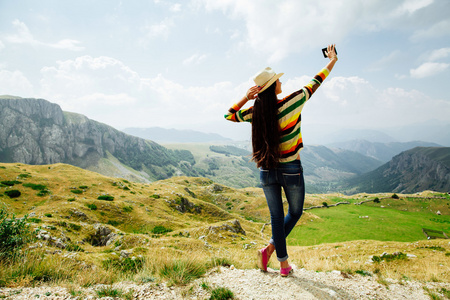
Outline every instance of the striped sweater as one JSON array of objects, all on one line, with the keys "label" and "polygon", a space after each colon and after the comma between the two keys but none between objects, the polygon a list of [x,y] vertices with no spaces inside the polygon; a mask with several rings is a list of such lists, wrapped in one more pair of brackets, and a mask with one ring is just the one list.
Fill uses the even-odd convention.
[{"label": "striped sweater", "polygon": [[[299,151],[303,148],[303,142],[301,132],[301,112],[306,102],[317,89],[330,72],[327,68],[324,68],[305,86],[301,89],[278,101],[278,116],[280,131],[280,147],[281,155],[280,162],[283,163],[289,162],[297,159]],[[235,122],[251,122],[252,120],[253,107],[246,109],[242,109],[236,104],[234,104],[225,115],[225,119]]]}]

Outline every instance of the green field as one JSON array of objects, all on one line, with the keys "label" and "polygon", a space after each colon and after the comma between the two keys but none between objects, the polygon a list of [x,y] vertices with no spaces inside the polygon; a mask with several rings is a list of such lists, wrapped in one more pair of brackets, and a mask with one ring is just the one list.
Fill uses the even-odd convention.
[{"label": "green field", "polygon": [[[448,213],[449,200],[437,200],[419,201],[413,198],[409,199],[389,200],[380,204],[370,203],[359,205],[341,205],[336,207],[316,209],[308,211],[320,218],[310,220],[294,228],[288,239],[288,244],[302,246],[341,242],[356,240],[369,240],[411,242],[427,239],[421,228],[443,231],[450,234],[450,217]],[[436,215],[436,207],[440,208],[442,215]]]}]

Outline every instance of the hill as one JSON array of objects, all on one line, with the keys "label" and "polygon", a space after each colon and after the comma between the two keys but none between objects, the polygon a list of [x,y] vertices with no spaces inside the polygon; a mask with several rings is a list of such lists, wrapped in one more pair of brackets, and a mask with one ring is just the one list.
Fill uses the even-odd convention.
[{"label": "hill", "polygon": [[[251,157],[251,152],[242,148],[231,145],[215,145],[194,143],[190,144],[166,144],[165,146],[171,149],[183,149],[189,151],[194,155],[195,161],[193,168],[202,176],[208,177],[216,182],[229,186],[238,188],[259,186],[259,172],[254,162],[250,161]],[[368,172],[378,167],[383,164],[375,159],[368,157],[356,152],[342,149],[331,149],[324,146],[306,146],[301,152],[301,159],[304,171],[307,192],[312,193],[317,193],[335,191],[338,181]]]},{"label": "hill", "polygon": [[385,163],[389,161],[396,155],[404,151],[417,147],[439,147],[442,146],[434,143],[417,141],[405,142],[390,142],[386,143],[376,142],[371,142],[367,140],[363,139],[356,139],[352,140],[343,142],[338,142],[327,145],[328,147],[345,149],[357,152],[366,156],[374,158]]},{"label": "hill", "polygon": [[25,99],[14,97],[9,98],[3,97],[0,101],[0,162],[19,162],[29,164],[43,164],[66,163],[102,173],[106,175],[127,178],[131,180],[146,182],[170,177],[174,175],[185,175],[194,176],[198,175],[190,166],[195,163],[192,154],[187,151],[170,150],[154,142],[128,135],[104,124],[89,119],[83,115],[67,112],[63,112],[59,106],[43,99]]},{"label": "hill", "polygon": [[[151,183],[137,183],[105,176],[65,164],[42,165],[36,166],[13,163],[0,165],[0,227],[9,226],[23,220],[30,224],[35,240],[25,245],[22,258],[17,261],[0,260],[0,296],[34,298],[39,295],[50,299],[69,294],[73,297],[105,296],[144,299],[163,294],[170,298],[199,296],[206,299],[215,288],[226,287],[242,297],[265,297],[269,291],[258,294],[263,283],[280,292],[276,259],[272,259],[268,274],[255,270],[255,250],[264,246],[271,234],[268,211],[262,191],[256,188],[233,189],[204,178],[176,177]],[[449,282],[448,261],[448,240],[429,240],[416,228],[419,222],[436,230],[449,231],[449,197],[440,193],[425,192],[418,195],[399,195],[399,200],[385,194],[344,196],[340,195],[307,195],[304,215],[289,240],[290,262],[298,266],[295,275],[283,281],[283,285],[291,284],[305,288],[319,299],[333,296],[387,299],[394,289],[402,288],[401,295],[411,293],[412,286],[422,282],[414,293],[422,291],[421,298],[426,297],[421,285],[428,286],[428,293],[442,294],[447,286],[436,282]],[[383,241],[351,239],[371,233],[374,238],[397,229]],[[3,217],[3,207],[19,218],[11,223]],[[392,261],[375,262],[374,256],[383,261],[383,251]],[[258,278],[258,282],[242,282],[243,278]],[[246,286],[254,295],[245,294]],[[425,283],[431,281],[437,284],[431,287]],[[392,225],[401,216],[401,223]],[[305,277],[313,283],[305,284]],[[438,208],[442,215],[435,214]]]},{"label": "hill", "polygon": [[383,165],[375,170],[354,178],[347,180],[344,189],[356,193],[363,191],[371,193],[374,192],[391,192],[410,193],[419,192],[426,189],[444,192],[450,191],[450,147],[416,147],[416,148],[403,152],[396,156],[389,162]]}]

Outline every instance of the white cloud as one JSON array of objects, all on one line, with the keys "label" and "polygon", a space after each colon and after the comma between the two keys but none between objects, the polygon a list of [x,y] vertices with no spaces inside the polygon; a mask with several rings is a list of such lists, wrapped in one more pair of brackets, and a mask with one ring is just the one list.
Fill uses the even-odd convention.
[{"label": "white cloud", "polygon": [[417,30],[411,37],[411,41],[416,42],[421,42],[424,40],[426,40],[448,36],[450,35],[450,20],[446,19],[448,20],[443,20],[437,23],[426,29]]},{"label": "white cloud", "polygon": [[338,43],[348,36],[353,33],[366,33],[399,26],[407,27],[411,24],[412,18],[411,14],[429,6],[434,2],[430,0],[406,0],[402,2],[396,1],[383,1],[379,0],[363,1],[346,0],[342,1],[327,0],[311,2],[305,1],[288,0],[281,2],[276,2],[268,0],[254,1],[228,0],[221,1],[213,0],[196,0],[197,5],[209,11],[218,10],[234,20],[239,21],[244,20],[246,28],[246,35],[241,37],[242,41],[246,41],[247,45],[256,51],[270,56],[269,62],[276,62],[284,58],[291,53],[301,52],[306,48],[316,48],[331,43]]},{"label": "white cloud", "polygon": [[5,47],[4,43],[0,40],[0,51],[4,49]]},{"label": "white cloud", "polygon": [[174,21],[170,18],[165,18],[165,19],[158,23],[145,26],[144,29],[147,38],[157,38],[161,37],[165,39],[169,37],[171,29],[174,25]]},{"label": "white cloud", "polygon": [[26,24],[16,19],[12,22],[17,32],[13,34],[6,36],[6,41],[11,43],[18,44],[27,44],[33,46],[42,46],[51,48],[67,50],[74,51],[80,51],[84,50],[84,47],[77,46],[80,42],[76,40],[70,39],[64,39],[59,41],[55,43],[48,43],[40,41],[34,37],[29,29]]},{"label": "white cloud", "polygon": [[21,71],[16,71],[0,70],[0,94],[4,94],[17,96],[24,97],[33,97],[33,86],[30,82],[24,75]]},{"label": "white cloud", "polygon": [[175,12],[180,12],[181,10],[182,5],[179,3],[178,3],[171,5],[170,10],[170,11]]},{"label": "white cloud", "polygon": [[394,13],[395,14],[401,15],[406,13],[411,14],[415,13],[419,10],[429,6],[430,5],[435,1],[433,0],[405,0],[402,5],[399,6]]},{"label": "white cloud", "polygon": [[442,49],[438,49],[431,52],[427,58],[428,58],[427,60],[431,62],[432,61],[436,61],[447,57],[450,56],[450,48],[440,48]]},{"label": "white cloud", "polygon": [[438,99],[434,99],[416,90],[407,90],[399,88],[390,88],[379,90],[374,87],[367,81],[358,77],[333,77],[319,88],[305,107],[302,114],[302,119],[305,125],[310,124],[325,124],[330,125],[330,132],[335,127],[358,128],[385,128],[415,123],[419,120],[438,119],[446,122],[450,113],[450,102]]},{"label": "white cloud", "polygon": [[201,54],[203,55],[197,54],[195,54],[191,56],[183,61],[183,65],[192,65],[199,64],[205,60],[208,56],[207,54]]},{"label": "white cloud", "polygon": [[416,78],[423,78],[431,76],[436,75],[448,69],[450,65],[450,64],[444,63],[427,62],[415,69],[411,69],[410,72],[411,77]]}]

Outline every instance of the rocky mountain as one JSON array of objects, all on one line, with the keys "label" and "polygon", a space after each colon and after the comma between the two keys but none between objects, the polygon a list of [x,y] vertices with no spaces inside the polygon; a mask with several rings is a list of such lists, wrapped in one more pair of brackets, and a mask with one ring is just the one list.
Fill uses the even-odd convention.
[{"label": "rocky mountain", "polygon": [[154,142],[128,135],[109,126],[89,119],[82,115],[63,111],[59,106],[43,99],[27,99],[15,97],[1,97],[0,102],[0,162],[19,162],[29,164],[43,164],[66,163],[95,171],[105,175],[132,179],[138,181],[149,181],[167,178],[173,175],[185,175],[194,176],[198,174],[190,167],[196,162],[190,151],[170,150]]},{"label": "rocky mountain", "polygon": [[391,160],[394,156],[404,151],[411,149],[415,147],[437,147],[442,146],[435,143],[418,141],[404,142],[385,142],[387,143],[369,141],[365,139],[355,139],[353,140],[333,143],[327,145],[328,147],[345,149],[358,152],[366,156],[372,157],[383,162],[387,162]]},{"label": "rocky mountain", "polygon": [[222,142],[232,141],[218,134],[212,133],[205,133],[197,131],[191,130],[185,130],[169,129],[157,127],[153,127],[149,128],[124,128],[122,132],[142,138],[154,141],[158,143],[199,143]]},{"label": "rocky mountain", "polygon": [[450,191],[450,147],[417,147],[410,150],[403,152],[396,156],[390,161],[375,170],[354,178],[347,180],[345,189],[350,192],[354,193],[363,192],[386,192],[413,193],[425,190],[430,190],[444,192]]}]

